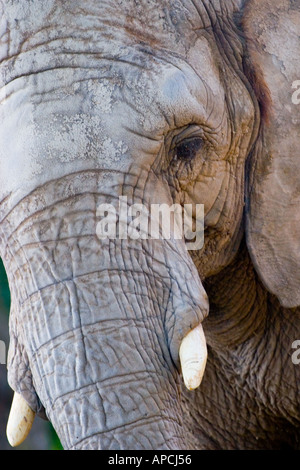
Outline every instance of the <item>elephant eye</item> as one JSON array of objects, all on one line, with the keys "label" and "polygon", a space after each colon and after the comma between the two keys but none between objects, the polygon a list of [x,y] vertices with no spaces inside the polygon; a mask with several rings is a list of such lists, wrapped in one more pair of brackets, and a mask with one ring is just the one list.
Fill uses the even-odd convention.
[{"label": "elephant eye", "polygon": [[203,145],[203,140],[199,137],[195,137],[193,138],[187,139],[183,141],[176,146],[175,155],[176,160],[186,161],[188,162],[193,160]]}]

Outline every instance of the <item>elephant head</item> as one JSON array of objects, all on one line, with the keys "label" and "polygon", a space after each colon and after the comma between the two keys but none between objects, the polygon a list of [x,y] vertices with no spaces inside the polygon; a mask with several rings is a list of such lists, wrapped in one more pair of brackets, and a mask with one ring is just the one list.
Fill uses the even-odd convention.
[{"label": "elephant head", "polygon": [[[299,54],[298,37],[289,8],[293,6],[299,22],[299,6],[284,0],[276,12],[282,20],[275,32],[268,23],[271,1],[145,0],[69,1],[37,0],[30,2],[2,0],[0,4],[1,19],[0,172],[0,251],[8,276],[12,300],[10,318],[9,383],[16,393],[8,427],[9,438],[14,445],[24,438],[35,413],[48,417],[66,449],[187,449],[207,446],[199,428],[197,434],[189,416],[196,416],[196,398],[208,394],[212,365],[208,364],[207,380],[204,372],[207,350],[202,325],[214,300],[210,280],[224,275],[242,257],[244,237],[261,286],[277,296],[284,308],[299,306],[299,218],[297,211],[299,196],[297,173],[299,166],[295,147],[299,142],[299,123],[296,109],[286,108],[277,86],[288,86],[296,69],[282,39],[282,30],[287,30]],[[187,236],[176,237],[176,221],[170,221],[170,237],[161,236],[163,223],[158,223],[159,236],[152,237],[139,226],[133,237],[122,236],[120,201],[135,214],[156,205],[190,207],[189,219],[190,229],[198,222],[195,205],[204,205],[204,244],[197,249],[187,250]],[[222,341],[222,334],[208,320],[206,331],[212,359]],[[106,215],[106,230],[112,206],[116,232],[104,237],[101,216]],[[229,331],[228,344],[236,348],[243,342]],[[182,399],[181,373],[187,388],[195,390]],[[252,327],[247,330],[247,341],[258,332]],[[237,325],[244,318],[234,310]],[[255,29],[255,19],[262,30]],[[204,374],[203,387],[198,388]]]}]

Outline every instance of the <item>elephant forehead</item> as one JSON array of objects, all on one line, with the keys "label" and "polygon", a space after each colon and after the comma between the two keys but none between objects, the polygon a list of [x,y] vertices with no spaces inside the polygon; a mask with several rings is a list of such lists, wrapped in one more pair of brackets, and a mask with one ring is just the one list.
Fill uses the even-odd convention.
[{"label": "elephant forehead", "polygon": [[212,29],[217,21],[223,22],[231,18],[234,12],[240,8],[241,0],[232,0],[228,2],[221,2],[217,0],[113,0],[98,1],[90,0],[84,3],[73,0],[62,1],[48,0],[33,0],[26,2],[19,0],[0,0],[0,30],[2,35],[0,43],[0,60],[18,56],[33,48],[38,54],[40,46],[55,48],[57,52],[68,52],[100,54],[105,51],[115,53],[118,48],[122,52],[125,47],[131,44],[146,44],[156,48],[163,48],[176,53],[184,54],[196,40],[199,33],[204,30],[213,36]]},{"label": "elephant forehead", "polygon": [[200,1],[197,10],[192,1],[150,0],[137,1],[133,0],[112,0],[100,1],[92,0],[82,3],[77,1],[31,0],[30,2],[4,0],[0,1],[1,24],[1,30],[9,32],[9,52],[5,44],[1,53],[17,53],[22,43],[23,49],[38,44],[42,38],[46,41],[56,39],[64,32],[64,39],[72,39],[81,37],[89,42],[91,48],[105,38],[108,47],[113,38],[117,38],[122,43],[129,43],[131,39],[135,42],[139,40],[156,46],[163,45],[176,50],[187,36],[188,30],[205,28],[210,25],[209,15]]},{"label": "elephant forehead", "polygon": [[[100,113],[108,115],[112,110],[114,85],[122,75],[119,85],[126,81],[126,85],[133,90],[132,97],[136,110],[143,115],[151,106],[150,119],[144,118],[143,129],[151,132],[163,128],[165,124],[152,105],[157,101],[164,114],[184,116],[187,124],[191,115],[196,116],[201,112],[201,122],[205,121],[201,107],[213,106],[217,117],[224,113],[222,107],[224,96],[210,44],[201,34],[205,30],[211,41],[216,41],[210,29],[213,16],[226,14],[219,0],[207,3],[200,1],[143,0],[139,2],[132,0],[108,0],[103,2],[89,1],[82,5],[75,1],[59,2],[48,0],[25,2],[3,0],[0,4],[3,14],[0,21],[0,29],[9,35],[9,49],[6,41],[0,42],[0,56],[3,60],[0,72],[0,84],[5,85],[31,75],[44,74],[49,70],[53,70],[52,78],[37,80],[34,86],[38,93],[45,96],[47,83],[54,90],[61,86],[61,93],[76,95],[79,87],[77,81],[89,80],[90,101]],[[71,73],[74,84],[64,86]],[[113,87],[104,77],[114,80]],[[212,109],[206,110],[208,115],[213,117]],[[195,99],[199,101],[199,107],[195,110]],[[217,128],[219,123],[213,123],[212,127]],[[3,95],[9,94],[13,90],[9,89]],[[154,75],[148,72],[155,69]]]}]

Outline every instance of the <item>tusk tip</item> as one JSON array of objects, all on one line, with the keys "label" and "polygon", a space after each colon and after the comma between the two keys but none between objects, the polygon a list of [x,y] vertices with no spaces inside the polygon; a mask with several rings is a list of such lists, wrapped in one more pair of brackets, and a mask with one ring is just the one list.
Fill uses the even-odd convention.
[{"label": "tusk tip", "polygon": [[186,387],[189,391],[192,391],[198,388],[201,384],[204,372],[196,370],[197,371],[189,371],[183,372],[183,377],[184,383]]},{"label": "tusk tip", "polygon": [[25,440],[29,433],[31,429],[34,420],[35,414],[20,394],[16,393],[15,392],[10,413],[8,420],[7,428],[6,433],[9,444],[13,447],[20,445]]},{"label": "tusk tip", "polygon": [[23,441],[16,438],[13,433],[11,433],[7,430],[6,436],[7,434],[7,439],[11,447],[16,447],[20,445]]},{"label": "tusk tip", "polygon": [[188,333],[186,337],[182,341],[179,352],[182,372],[184,383],[188,390],[192,391],[199,387],[202,381],[207,361],[207,347],[202,325],[199,325]]}]

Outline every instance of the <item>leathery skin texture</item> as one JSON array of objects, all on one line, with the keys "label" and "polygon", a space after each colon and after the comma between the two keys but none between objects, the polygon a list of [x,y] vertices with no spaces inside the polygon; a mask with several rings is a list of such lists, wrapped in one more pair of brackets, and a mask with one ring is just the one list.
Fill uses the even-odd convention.
[{"label": "leathery skin texture", "polygon": [[[277,185],[297,199],[297,179],[291,175],[300,167],[294,157],[299,134],[296,111],[282,104],[270,80],[278,72],[278,83],[288,83],[298,70],[283,46],[280,31],[285,30],[296,52],[300,11],[295,2],[283,0],[272,6],[270,1],[214,0],[157,1],[111,0],[101,1],[1,0],[0,9],[0,251],[7,273],[12,296],[8,377],[12,389],[21,394],[34,412],[51,421],[65,449],[268,449],[299,448],[299,367],[292,359],[292,343],[300,338],[298,297],[297,222],[288,196],[282,198],[268,189]],[[127,197],[127,204],[179,204],[204,204],[204,247],[195,251],[186,250],[185,239],[100,239],[97,233],[100,204],[117,204],[120,196]],[[201,386],[192,392],[184,389],[178,352],[183,337],[202,323],[208,347],[208,360]],[[275,133],[277,123],[286,121],[288,112],[293,115],[288,144],[285,132]],[[279,236],[278,219],[281,213],[289,225],[286,237]],[[270,7],[279,24],[273,35],[269,17]],[[286,166],[278,162],[284,153]],[[256,18],[261,29],[252,27]],[[251,42],[258,37],[257,50]]]}]

